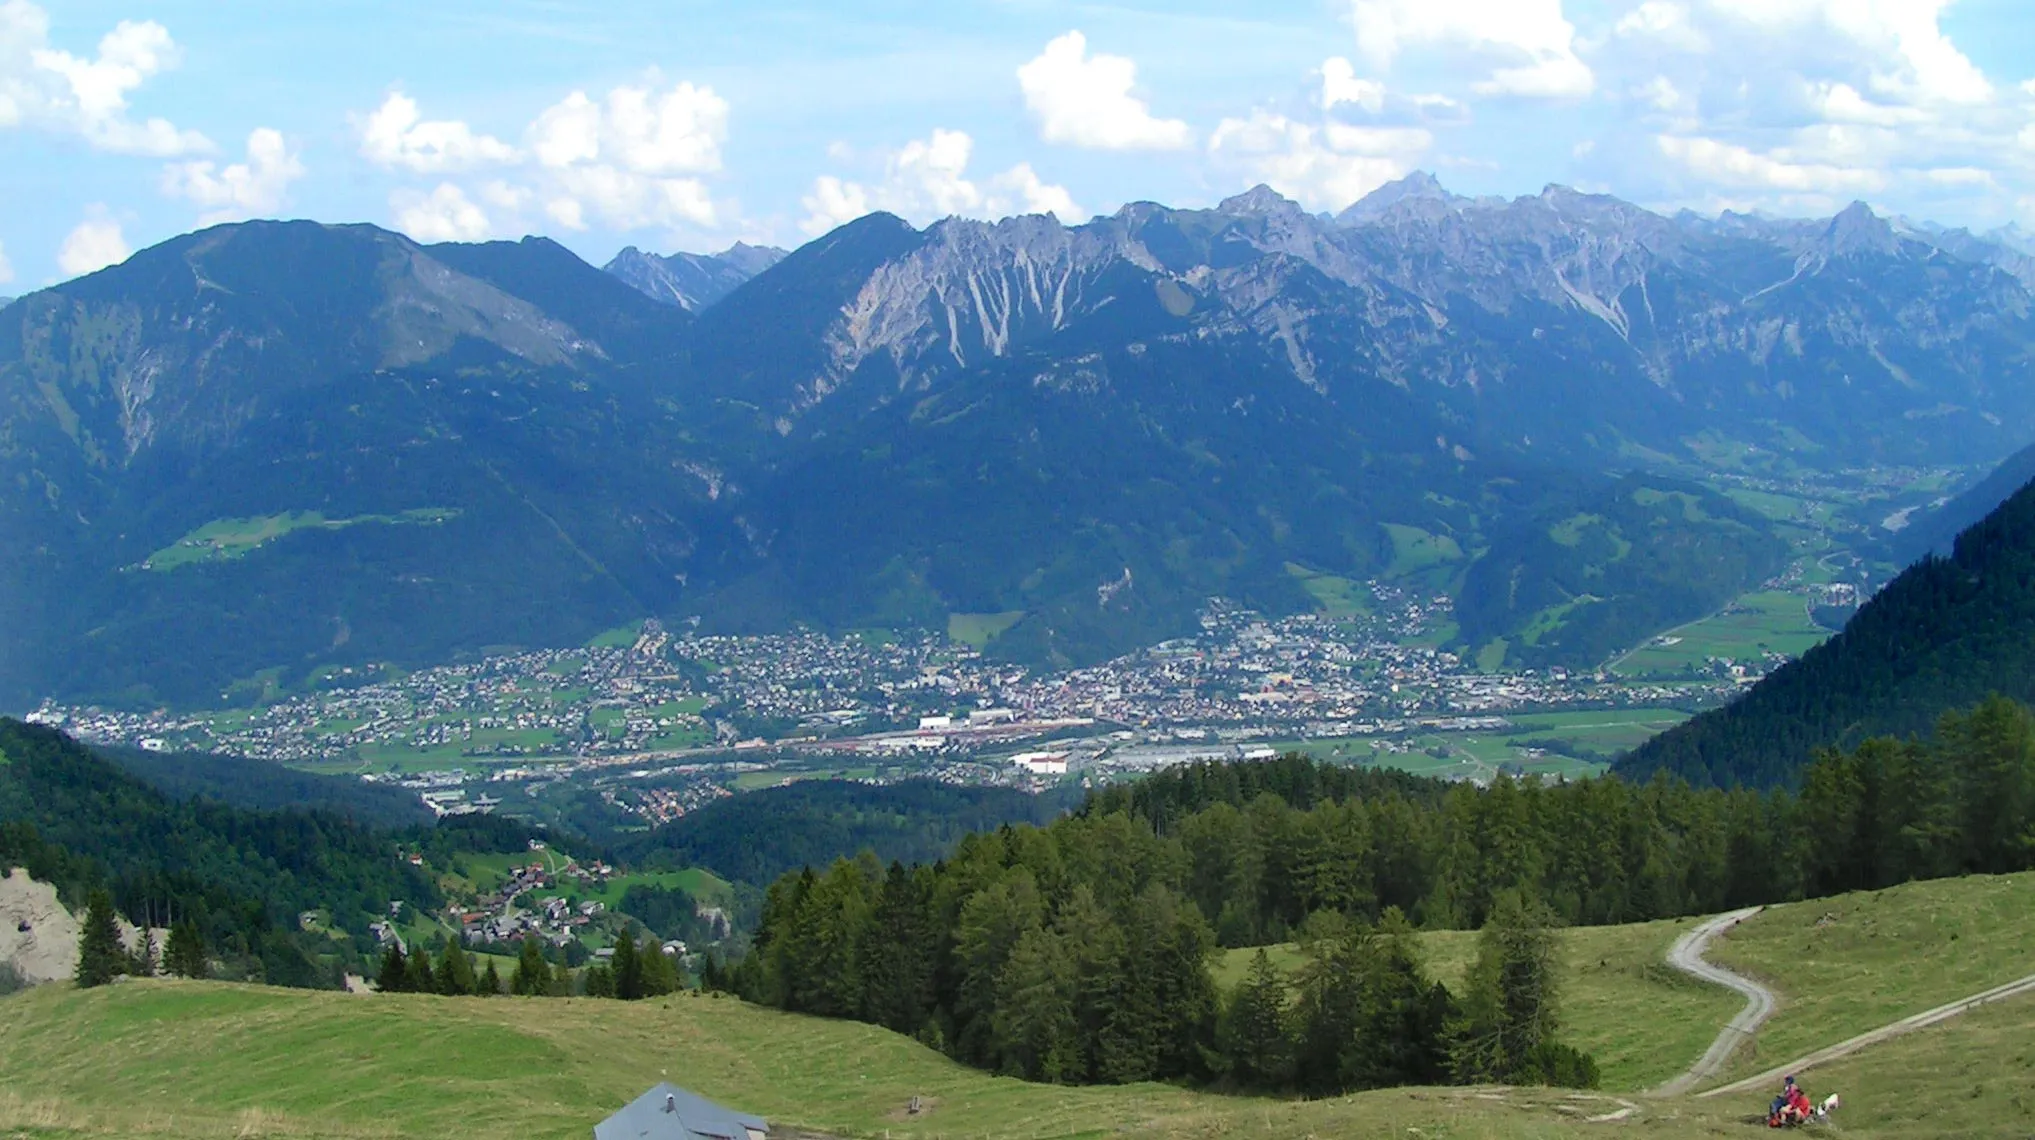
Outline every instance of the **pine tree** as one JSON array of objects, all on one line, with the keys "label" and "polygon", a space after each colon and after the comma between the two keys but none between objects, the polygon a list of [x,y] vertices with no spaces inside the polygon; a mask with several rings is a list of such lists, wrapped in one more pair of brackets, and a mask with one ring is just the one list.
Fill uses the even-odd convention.
[{"label": "pine tree", "polygon": [[435,993],[437,989],[428,954],[422,946],[414,948],[407,957],[404,988],[406,992],[424,993]]},{"label": "pine tree", "polygon": [[1290,986],[1262,948],[1255,953],[1245,979],[1238,985],[1219,1022],[1218,1044],[1231,1082],[1243,1089],[1268,1091],[1286,1088],[1292,1076],[1293,1035],[1290,1020]]},{"label": "pine tree", "polygon": [[80,989],[102,985],[129,971],[129,958],[121,942],[111,896],[104,888],[97,888],[90,892],[86,916],[80,942],[80,952],[75,978]]},{"label": "pine tree", "polygon": [[410,988],[410,978],[406,957],[400,945],[393,942],[384,953],[377,977],[377,989],[384,993],[407,992]]},{"label": "pine tree", "polygon": [[499,996],[502,992],[502,982],[494,958],[490,955],[478,983],[477,992],[479,996],[488,997]]},{"label": "pine tree", "polygon": [[475,992],[476,982],[471,959],[465,953],[456,938],[449,938],[446,943],[436,972],[437,992],[447,996],[470,996]]},{"label": "pine tree", "polygon": [[998,999],[992,1018],[1003,1072],[1028,1079],[1057,1082],[1078,1076],[1082,1052],[1074,1009],[1078,979],[1058,936],[1040,927],[1027,931],[1019,940],[1000,974]]},{"label": "pine tree", "polygon": [[1479,935],[1479,954],[1470,976],[1451,1058],[1456,1078],[1464,1083],[1530,1081],[1540,1077],[1533,1069],[1542,1046],[1552,1045],[1558,1026],[1557,944],[1544,906],[1525,904],[1510,891],[1499,894],[1491,920]]},{"label": "pine tree", "polygon": [[646,998],[664,996],[680,988],[677,967],[672,956],[665,953],[662,945],[654,937],[639,948],[637,956],[641,978],[642,996]]},{"label": "pine tree", "polygon": [[594,965],[586,968],[582,974],[584,996],[592,998],[614,998],[618,996],[617,980],[615,972],[611,966]]},{"label": "pine tree", "polygon": [[631,925],[615,942],[611,962],[614,986],[613,996],[625,1000],[637,1000],[644,996],[642,971],[638,956],[635,927]]},{"label": "pine tree", "polygon": [[[932,998],[934,944],[921,883],[898,862],[891,863],[865,938],[858,945],[858,972],[864,989],[860,1014],[866,1020],[901,1033],[913,1033],[924,1026]],[[715,967],[711,955],[707,967]]]},{"label": "pine tree", "polygon": [[535,935],[526,935],[521,941],[518,957],[518,963],[510,982],[510,993],[520,996],[544,996],[550,991],[553,979],[548,965],[542,955]]},{"label": "pine tree", "polygon": [[201,930],[194,921],[184,920],[174,924],[171,928],[164,956],[164,969],[171,975],[189,978],[204,978],[209,976],[209,953]]}]

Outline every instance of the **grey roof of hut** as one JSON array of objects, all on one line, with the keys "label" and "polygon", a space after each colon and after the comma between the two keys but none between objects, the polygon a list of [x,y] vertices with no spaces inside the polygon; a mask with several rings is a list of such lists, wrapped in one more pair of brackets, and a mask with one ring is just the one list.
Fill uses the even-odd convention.
[{"label": "grey roof of hut", "polygon": [[754,1135],[766,1134],[769,1128],[764,1118],[731,1110],[668,1083],[660,1083],[592,1129],[594,1140],[751,1140]]}]

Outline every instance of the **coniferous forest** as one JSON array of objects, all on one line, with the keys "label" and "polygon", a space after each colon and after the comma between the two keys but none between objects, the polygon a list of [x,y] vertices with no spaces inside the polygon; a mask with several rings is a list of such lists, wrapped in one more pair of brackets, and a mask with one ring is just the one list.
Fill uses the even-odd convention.
[{"label": "coniferous forest", "polygon": [[[1019,825],[967,837],[945,861],[883,867],[870,856],[786,875],[769,888],[752,954],[708,981],[782,1009],[868,1021],[916,1036],[975,1066],[1034,1079],[1101,1083],[1167,1079],[1316,1094],[1444,1079],[1590,1084],[1594,1063],[1560,1043],[1559,927],[1701,914],[1953,874],[2035,867],[2035,713],[1996,697],[1941,719],[1932,740],[1871,739],[1852,752],[1821,751],[1805,773],[1802,792],[1700,789],[1664,775],[1642,785],[1611,778],[1552,784],[1502,778],[1488,788],[1319,764],[1307,758],[1185,767],[1094,794],[1079,812],[1043,827]],[[1411,932],[1417,928],[1481,928],[1480,958],[1461,994],[1426,976]],[[1233,995],[1219,994],[1209,967],[1217,949],[1298,941],[1306,965],[1289,979],[1260,957]]]}]

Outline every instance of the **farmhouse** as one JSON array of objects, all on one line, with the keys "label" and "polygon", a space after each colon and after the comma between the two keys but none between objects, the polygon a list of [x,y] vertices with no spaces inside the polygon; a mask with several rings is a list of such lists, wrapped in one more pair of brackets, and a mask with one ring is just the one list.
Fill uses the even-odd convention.
[{"label": "farmhouse", "polygon": [[725,1108],[668,1083],[659,1083],[593,1129],[593,1140],[766,1140],[769,1126],[762,1118]]}]

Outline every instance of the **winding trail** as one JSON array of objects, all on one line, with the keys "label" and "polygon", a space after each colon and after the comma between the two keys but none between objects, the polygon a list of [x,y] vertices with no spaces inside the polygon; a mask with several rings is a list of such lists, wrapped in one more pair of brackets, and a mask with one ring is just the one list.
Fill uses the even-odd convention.
[{"label": "winding trail", "polygon": [[1704,960],[1703,955],[1714,938],[1764,909],[1751,907],[1711,917],[1679,937],[1668,951],[1667,961],[1672,967],[1706,982],[1734,990],[1747,998],[1747,1004],[1723,1029],[1702,1057],[1688,1070],[1651,1091],[1649,1096],[1666,1097],[1682,1095],[1717,1074],[1743,1039],[1753,1034],[1777,1009],[1777,1000],[1773,992],[1755,981]]},{"label": "winding trail", "polygon": [[1843,1057],[1867,1047],[1953,1018],[1979,1006],[2027,994],[2035,994],[2035,974],[1946,1004],[1856,1036],[1758,1074],[1698,1094],[1699,1099],[1772,1086],[1787,1074],[1799,1072]]}]

